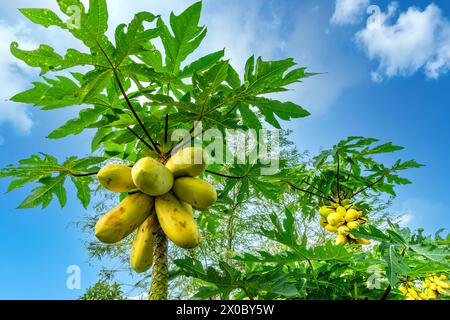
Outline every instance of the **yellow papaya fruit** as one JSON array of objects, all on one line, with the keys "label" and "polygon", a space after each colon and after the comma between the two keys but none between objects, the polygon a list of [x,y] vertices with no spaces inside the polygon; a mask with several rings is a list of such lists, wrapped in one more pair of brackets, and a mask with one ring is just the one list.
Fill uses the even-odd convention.
[{"label": "yellow papaya fruit", "polygon": [[178,198],[183,201],[186,202],[196,209],[206,209],[210,207],[217,199],[217,193],[215,187],[209,183],[203,180],[197,178],[191,177],[182,177],[175,180],[173,188],[173,191]]},{"label": "yellow papaya fruit", "polygon": [[184,208],[187,211],[191,214],[194,215],[194,210],[190,204],[181,200],[178,199],[180,203]]},{"label": "yellow papaya fruit", "polygon": [[364,245],[368,245],[372,242],[370,240],[363,238],[359,238],[361,239],[357,239],[356,242],[359,244]]},{"label": "yellow papaya fruit", "polygon": [[336,242],[335,240],[336,245],[345,245],[348,241],[348,239],[346,235],[342,234],[338,234],[337,238],[336,236]]},{"label": "yellow papaya fruit", "polygon": [[329,224],[327,224],[324,228],[328,231],[332,232],[333,233],[337,232],[338,231],[337,227],[333,226]]},{"label": "yellow papaya fruit", "polygon": [[132,178],[131,172],[131,168],[125,165],[119,164],[108,164],[103,167],[97,174],[97,178],[100,184],[105,188],[111,191],[116,192],[128,192],[136,188]]},{"label": "yellow papaya fruit", "polygon": [[357,210],[353,209],[348,209],[345,215],[345,220],[348,222],[356,221],[359,217],[359,214]]},{"label": "yellow papaya fruit", "polygon": [[440,278],[435,277],[434,282],[434,283],[442,288],[447,289],[449,288],[449,284],[448,284],[445,282],[438,279]]},{"label": "yellow papaya fruit", "polygon": [[136,233],[136,235],[132,245],[130,256],[130,263],[133,269],[138,273],[146,272],[152,265],[153,259],[153,248],[154,238],[153,234],[155,230],[157,223],[156,213],[152,210],[152,214],[141,224]]},{"label": "yellow papaya fruit", "polygon": [[334,208],[330,208],[326,206],[322,206],[319,210],[319,213],[321,216],[326,218],[329,214],[335,212],[335,209]]},{"label": "yellow papaya fruit", "polygon": [[443,274],[441,276],[440,274],[439,280],[444,281],[447,279],[447,276]]},{"label": "yellow papaya fruit", "polygon": [[340,206],[338,208],[337,206],[336,212],[340,215],[345,219],[346,211],[346,209],[344,207]]},{"label": "yellow papaya fruit", "polygon": [[208,163],[208,157],[204,152],[202,148],[196,147],[189,147],[181,150],[171,157],[166,164],[166,168],[167,168],[172,172],[175,177],[188,176],[194,177],[199,175],[205,171],[207,167]]},{"label": "yellow papaya fruit", "polygon": [[168,169],[162,164],[156,160],[150,157],[146,157],[141,159],[133,166],[132,171],[132,177],[135,184],[138,189],[142,192],[152,196],[158,196],[166,193],[171,190],[173,186],[174,178],[172,172]]},{"label": "yellow papaya fruit", "polygon": [[123,239],[129,235],[138,227],[139,227],[150,214],[154,204],[154,198],[148,195],[141,193],[136,193],[128,196],[117,206],[99,219],[95,227],[95,236],[101,241],[105,243],[115,243]]},{"label": "yellow papaya fruit", "polygon": [[320,225],[325,228],[328,224],[327,219],[324,217],[320,217],[319,222]]},{"label": "yellow papaya fruit", "polygon": [[338,233],[341,234],[348,235],[348,231],[350,230],[347,226],[343,225],[338,228]]},{"label": "yellow papaya fruit", "polygon": [[343,224],[344,224],[345,220],[343,216],[339,213],[338,212],[334,212],[330,214],[329,214],[327,218],[328,223],[333,226],[338,227]]},{"label": "yellow papaya fruit", "polygon": [[156,214],[161,227],[169,239],[179,247],[187,249],[193,248],[199,245],[200,241],[200,234],[198,226],[191,212],[189,212],[183,204],[170,192],[156,198],[155,203]]},{"label": "yellow papaya fruit", "polygon": [[399,289],[399,291],[403,293],[403,294],[407,294],[408,293],[407,289],[403,286],[400,286]]},{"label": "yellow papaya fruit", "polygon": [[423,292],[421,292],[420,291],[419,296],[422,300],[428,300],[428,299],[427,295]]},{"label": "yellow papaya fruit", "polygon": [[432,299],[436,299],[437,298],[437,294],[435,290],[433,290],[430,288],[429,287],[426,291],[427,296]]},{"label": "yellow papaya fruit", "polygon": [[345,207],[350,205],[351,206],[350,200],[349,199],[346,199],[342,200],[341,204]]},{"label": "yellow papaya fruit", "polygon": [[351,221],[353,222],[349,222],[348,221],[347,226],[350,230],[357,229],[359,227],[359,223],[356,221]]}]

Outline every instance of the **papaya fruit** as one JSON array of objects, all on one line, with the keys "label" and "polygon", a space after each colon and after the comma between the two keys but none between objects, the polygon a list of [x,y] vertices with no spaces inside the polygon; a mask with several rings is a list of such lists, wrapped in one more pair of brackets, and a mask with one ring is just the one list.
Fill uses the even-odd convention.
[{"label": "papaya fruit", "polygon": [[194,210],[192,206],[188,203],[178,199],[180,203],[186,210],[187,211],[191,214],[194,215]]},{"label": "papaya fruit", "polygon": [[344,224],[345,220],[343,216],[338,212],[334,212],[330,214],[329,214],[327,218],[328,223],[333,226],[338,227]]},{"label": "papaya fruit", "polygon": [[328,231],[332,232],[333,233],[338,232],[338,228],[329,224],[327,224],[324,228]]},{"label": "papaya fruit", "polygon": [[133,166],[132,171],[132,177],[135,184],[138,189],[142,192],[151,196],[158,196],[166,193],[171,190],[173,185],[174,179],[172,172],[168,169],[162,164],[156,160],[150,157],[146,157],[141,159]]},{"label": "papaya fruit", "polygon": [[349,222],[348,221],[347,226],[350,230],[357,229],[359,227],[359,223],[355,221],[351,221],[353,222]]},{"label": "papaya fruit", "polygon": [[326,206],[322,206],[319,210],[319,213],[321,216],[326,218],[328,215],[336,211],[335,210],[334,208],[330,208]]},{"label": "papaya fruit", "polygon": [[217,199],[217,193],[215,187],[209,183],[203,180],[197,178],[191,177],[182,177],[175,180],[173,188],[173,191],[177,197],[181,200],[190,204],[193,208],[200,209],[200,210],[209,208]]},{"label": "papaya fruit", "polygon": [[152,266],[153,260],[153,248],[154,238],[153,234],[155,230],[155,226],[157,225],[157,221],[156,214],[153,210],[151,215],[141,224],[136,233],[136,235],[132,245],[130,256],[130,263],[133,269],[138,273],[146,272]]},{"label": "papaya fruit", "polygon": [[372,242],[370,240],[363,238],[359,238],[361,239],[357,239],[356,242],[359,244],[364,245],[368,245]]},{"label": "papaya fruit", "polygon": [[194,147],[189,147],[179,151],[170,158],[166,164],[166,168],[167,168],[172,172],[175,177],[188,176],[194,177],[198,176],[206,170],[208,163],[208,157],[204,152],[202,148]]},{"label": "papaya fruit", "polygon": [[358,211],[354,209],[348,209],[345,215],[345,220],[348,222],[356,221],[359,217],[360,215]]},{"label": "papaya fruit", "polygon": [[139,227],[150,214],[154,204],[154,198],[148,195],[141,193],[136,193],[127,196],[121,203],[99,219],[95,227],[95,236],[101,241],[105,243],[115,243],[123,239],[129,235],[138,227]]},{"label": "papaya fruit", "polygon": [[126,165],[118,164],[108,164],[103,167],[97,174],[97,178],[100,184],[105,188],[111,191],[116,192],[128,192],[136,188],[136,187],[133,181],[131,173],[132,169]]},{"label": "papaya fruit", "polygon": [[338,233],[341,234],[348,235],[349,230],[350,230],[347,226],[343,225],[338,228]]},{"label": "papaya fruit", "polygon": [[319,224],[323,227],[325,228],[328,224],[328,222],[326,218],[321,216],[319,220]]},{"label": "papaya fruit", "polygon": [[336,212],[340,215],[345,219],[346,211],[346,209],[344,207],[340,206],[339,205],[336,209]]},{"label": "papaya fruit", "polygon": [[189,212],[183,204],[177,199],[173,193],[170,192],[156,198],[155,203],[155,208],[159,223],[162,229],[167,236],[173,243],[182,248],[189,249],[198,246],[200,242],[200,234],[198,226],[191,212]]},{"label": "papaya fruit", "polygon": [[347,243],[348,241],[347,236],[343,234],[338,234],[338,236],[337,236],[335,241],[336,245],[343,245]]}]

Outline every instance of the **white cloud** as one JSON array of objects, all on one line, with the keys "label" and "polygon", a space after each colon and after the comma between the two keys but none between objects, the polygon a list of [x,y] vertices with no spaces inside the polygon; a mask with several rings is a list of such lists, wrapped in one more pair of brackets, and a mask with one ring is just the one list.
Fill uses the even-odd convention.
[{"label": "white cloud", "polygon": [[422,69],[426,76],[434,79],[446,73],[450,66],[450,25],[448,21],[442,14],[440,8],[433,4],[428,5],[424,10],[414,7],[410,7],[405,11],[399,14],[397,20],[393,21],[397,12],[397,5],[391,3],[387,12],[379,12],[369,19],[365,28],[356,33],[356,41],[363,48],[370,59],[378,61],[379,65],[376,71],[372,73],[372,80],[379,82],[385,77],[402,76],[409,76]]},{"label": "white cloud", "polygon": [[15,94],[23,90],[29,85],[27,80],[18,73],[25,72],[24,64],[15,59],[10,53],[9,48],[10,43],[18,39],[22,42],[25,48],[30,46],[27,35],[27,29],[20,25],[12,27],[8,26],[0,21],[0,37],[2,40],[0,44],[0,125],[7,123],[11,124],[15,128],[17,133],[25,135],[29,134],[33,124],[28,111],[26,107],[5,100],[10,98]]},{"label": "white cloud", "polygon": [[331,19],[331,23],[337,25],[356,24],[361,22],[363,15],[370,4],[370,0],[336,0],[335,5],[335,10]]}]

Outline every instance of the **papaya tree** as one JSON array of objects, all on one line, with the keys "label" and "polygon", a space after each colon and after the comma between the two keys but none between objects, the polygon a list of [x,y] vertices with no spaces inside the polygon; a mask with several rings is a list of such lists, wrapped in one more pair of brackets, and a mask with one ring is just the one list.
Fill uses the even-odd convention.
[{"label": "papaya tree", "polygon": [[[212,284],[199,289],[196,297],[275,298],[294,298],[334,296],[343,298],[345,293],[333,289],[343,280],[357,288],[352,298],[361,297],[361,271],[369,266],[355,262],[385,259],[380,264],[388,275],[389,291],[409,274],[401,259],[414,255],[410,262],[425,265],[432,258],[434,263],[427,273],[448,270],[448,256],[434,239],[428,247],[413,243],[418,239],[392,225],[387,234],[367,222],[375,204],[366,201],[374,193],[395,196],[394,186],[410,183],[399,175],[399,171],[422,166],[414,161],[398,161],[387,167],[373,158],[377,155],[401,150],[391,143],[378,144],[376,139],[350,137],[306,163],[286,155],[277,156],[277,143],[276,132],[262,138],[256,150],[260,157],[250,159],[254,149],[240,142],[239,132],[266,132],[268,128],[281,129],[283,122],[308,116],[308,112],[296,103],[276,100],[272,94],[288,90],[289,86],[314,75],[290,59],[268,61],[252,56],[246,61],[244,74],[240,75],[225,57],[224,49],[199,58],[191,58],[207,34],[206,27],[199,25],[202,3],[195,3],[179,15],[171,14],[168,21],[149,12],[138,12],[131,21],[116,28],[113,39],[108,38],[108,13],[106,0],[90,0],[87,9],[80,0],[57,0],[61,15],[47,9],[20,9],[29,20],[43,27],[57,26],[84,44],[84,51],[68,48],[63,56],[45,43],[34,50],[22,50],[17,42],[11,44],[11,53],[31,67],[39,68],[41,79],[29,89],[12,97],[12,101],[29,104],[46,111],[77,106],[81,107],[80,114],[49,133],[47,139],[60,139],[89,130],[93,131],[90,156],[60,159],[43,152],[0,170],[0,177],[12,179],[8,192],[30,183],[36,186],[18,207],[22,209],[46,207],[55,199],[63,208],[67,201],[66,185],[70,182],[75,186],[80,203],[87,209],[101,187],[117,193],[120,204],[101,217],[90,230],[108,248],[126,248],[134,271],[146,273],[151,266],[150,299],[159,300],[168,298],[169,265],[178,267],[175,273]],[[268,222],[257,233],[275,242],[272,252],[238,255],[235,248],[236,222],[243,213],[260,210],[266,204],[277,209],[265,213]],[[316,217],[318,209],[322,219],[318,222],[329,232],[338,233],[337,246],[322,238],[312,250],[305,235],[298,237],[293,211],[304,217]],[[226,251],[206,270],[197,258],[204,253],[195,250],[204,236],[206,245],[213,243],[224,221],[226,226]],[[168,259],[169,241],[188,255],[172,261]],[[245,160],[231,163],[216,161],[220,156],[238,154]],[[380,249],[372,252],[360,248],[371,240],[381,241]],[[231,129],[238,133],[230,139],[218,139],[228,135]],[[267,163],[276,166],[267,172]],[[411,286],[406,278],[407,294]],[[187,159],[195,163],[183,163]]]}]

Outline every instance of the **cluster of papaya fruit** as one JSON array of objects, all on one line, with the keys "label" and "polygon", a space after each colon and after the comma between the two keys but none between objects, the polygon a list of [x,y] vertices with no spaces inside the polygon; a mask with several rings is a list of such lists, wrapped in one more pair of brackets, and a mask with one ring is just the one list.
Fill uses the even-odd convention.
[{"label": "cluster of papaya fruit", "polygon": [[194,217],[194,209],[204,210],[210,207],[217,199],[216,189],[206,181],[197,178],[207,167],[208,159],[201,148],[191,147],[179,151],[164,164],[150,157],[141,158],[133,167],[120,164],[108,164],[98,172],[97,177],[101,185],[107,189],[114,192],[128,193],[127,197],[117,206],[99,219],[95,227],[95,235],[102,242],[110,244],[123,240],[137,229],[132,246],[130,260],[132,268],[137,272],[145,272],[151,267],[153,259],[153,249],[154,235],[158,228],[158,224],[166,235],[173,243],[182,248],[189,249],[198,246],[200,242],[200,232]]},{"label": "cluster of papaya fruit", "polygon": [[440,295],[448,295],[450,294],[448,290],[450,286],[447,280],[447,276],[443,274],[438,277],[436,274],[432,274],[424,280],[420,285],[421,288],[417,287],[412,281],[408,281],[404,282],[400,285],[399,289],[405,296],[405,300],[421,300],[438,299]]},{"label": "cluster of papaya fruit", "polygon": [[321,207],[319,210],[320,217],[319,224],[328,231],[333,233],[337,233],[336,242],[337,245],[343,245],[349,243],[355,243],[365,245],[370,244],[369,240],[362,238],[358,239],[349,232],[350,230],[355,229],[364,224],[369,220],[364,216],[362,211],[358,211],[350,202],[349,198],[342,201],[337,200]]}]

